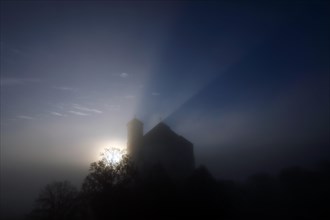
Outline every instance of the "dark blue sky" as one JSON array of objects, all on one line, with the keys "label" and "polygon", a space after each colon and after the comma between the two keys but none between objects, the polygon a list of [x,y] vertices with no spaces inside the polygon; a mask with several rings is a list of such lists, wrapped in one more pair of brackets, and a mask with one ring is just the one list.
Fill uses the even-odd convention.
[{"label": "dark blue sky", "polygon": [[[27,210],[41,186],[53,180],[68,179],[78,185],[87,172],[89,164],[97,159],[103,148],[111,146],[124,148],[126,144],[126,123],[135,115],[145,123],[146,132],[162,119],[174,130],[194,143],[197,164],[205,164],[217,178],[242,178],[259,171],[276,172],[283,167],[294,165],[309,166],[316,165],[321,159],[329,159],[330,132],[329,23],[329,4],[324,1],[299,1],[266,3],[218,2],[190,2],[186,1],[154,2],[58,1],[2,1],[1,6],[1,184],[1,206],[9,212],[20,205],[22,210]],[[19,198],[20,193],[27,190],[21,186],[23,180],[30,187],[25,198]]]}]

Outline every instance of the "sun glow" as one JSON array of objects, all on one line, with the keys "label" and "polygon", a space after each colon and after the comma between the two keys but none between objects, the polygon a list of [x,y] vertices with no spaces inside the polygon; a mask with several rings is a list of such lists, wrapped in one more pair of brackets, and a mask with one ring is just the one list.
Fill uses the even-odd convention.
[{"label": "sun glow", "polygon": [[116,165],[121,161],[123,157],[126,153],[126,150],[121,149],[111,147],[113,148],[106,148],[104,152],[104,153],[101,154],[102,158],[106,163],[108,165]]},{"label": "sun glow", "polygon": [[96,144],[99,147],[95,148],[98,150],[95,153],[95,160],[105,160],[107,164],[113,164],[111,165],[117,164],[121,161],[123,157],[126,153],[126,145],[125,141],[116,140],[112,140],[110,141],[102,141]]}]

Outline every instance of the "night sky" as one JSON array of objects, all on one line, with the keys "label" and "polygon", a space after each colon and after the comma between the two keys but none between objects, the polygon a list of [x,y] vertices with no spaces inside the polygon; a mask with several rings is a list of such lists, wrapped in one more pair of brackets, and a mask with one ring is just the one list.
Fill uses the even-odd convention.
[{"label": "night sky", "polygon": [[275,173],[283,167],[298,165],[308,167],[316,166],[321,160],[330,159],[330,43],[330,16],[328,3],[315,1],[295,1],[278,3],[206,2],[173,1],[167,2],[121,2],[9,1],[1,1],[1,208],[2,212],[19,214],[28,211],[41,187],[54,180],[69,180],[78,186],[88,171],[90,163],[96,161],[104,148],[111,147],[126,148],[126,123],[135,116],[145,123],[145,133],[161,120],[168,124],[174,131],[190,140],[194,145],[196,164],[203,164],[219,179],[242,179],[256,172],[266,172]]}]

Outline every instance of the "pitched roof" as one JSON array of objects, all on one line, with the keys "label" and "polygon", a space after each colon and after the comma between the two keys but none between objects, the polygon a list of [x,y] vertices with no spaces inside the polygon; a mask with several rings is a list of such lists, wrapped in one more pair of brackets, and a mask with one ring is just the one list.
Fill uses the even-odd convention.
[{"label": "pitched roof", "polygon": [[145,134],[143,138],[146,140],[150,140],[156,138],[163,137],[167,139],[175,139],[188,143],[192,145],[192,143],[183,137],[175,133],[169,126],[162,122],[160,122],[148,132]]}]

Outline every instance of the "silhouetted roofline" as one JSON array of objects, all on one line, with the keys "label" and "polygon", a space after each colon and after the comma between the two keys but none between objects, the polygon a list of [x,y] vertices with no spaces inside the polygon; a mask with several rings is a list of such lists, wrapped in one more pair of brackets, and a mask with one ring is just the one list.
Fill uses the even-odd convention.
[{"label": "silhouetted roofline", "polygon": [[174,133],[170,128],[170,127],[163,122],[160,122],[157,124],[145,134],[144,135],[144,136],[148,136],[154,131],[160,128],[161,127],[166,127],[164,128],[168,129]]},{"label": "silhouetted roofline", "polygon": [[180,138],[184,141],[192,145],[194,144],[188,140],[184,137],[180,135],[178,135],[179,137]]},{"label": "silhouetted roofline", "polygon": [[148,136],[152,135],[152,133],[158,129],[161,129],[162,127],[167,129],[167,130],[173,134],[178,138],[192,145],[194,144],[182,136],[173,131],[168,125],[163,122],[160,122],[156,125],[143,136],[143,138],[148,138]]}]

